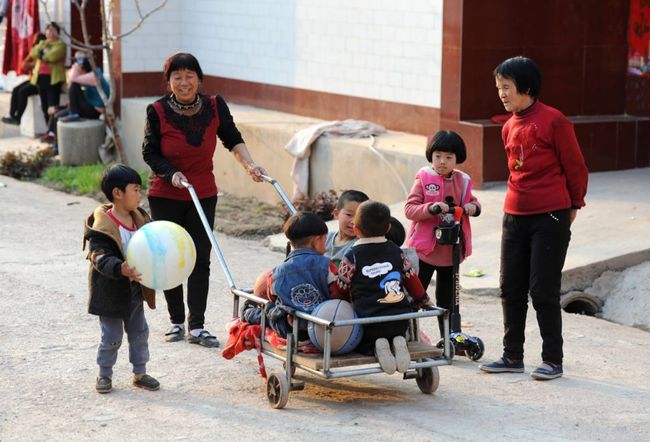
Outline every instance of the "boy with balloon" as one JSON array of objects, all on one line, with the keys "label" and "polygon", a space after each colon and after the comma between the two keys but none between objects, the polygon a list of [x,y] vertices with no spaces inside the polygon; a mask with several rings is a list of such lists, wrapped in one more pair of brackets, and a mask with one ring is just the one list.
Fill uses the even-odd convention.
[{"label": "boy with balloon", "polygon": [[83,246],[90,245],[87,258],[90,262],[89,277],[89,297],[88,312],[99,317],[101,336],[97,354],[99,372],[96,382],[96,392],[109,393],[112,389],[112,373],[125,330],[129,346],[129,359],[133,367],[133,385],[148,390],[158,390],[160,386],[158,381],[146,373],[146,364],[149,359],[148,339],[149,329],[144,315],[143,300],[153,309],[155,305],[155,291],[140,284],[142,276],[137,269],[126,262],[125,253],[129,241],[138,229],[150,221],[148,214],[139,206],[141,179],[137,172],[125,165],[115,164],[105,170],[101,182],[101,189],[110,203],[101,205],[86,219]]}]

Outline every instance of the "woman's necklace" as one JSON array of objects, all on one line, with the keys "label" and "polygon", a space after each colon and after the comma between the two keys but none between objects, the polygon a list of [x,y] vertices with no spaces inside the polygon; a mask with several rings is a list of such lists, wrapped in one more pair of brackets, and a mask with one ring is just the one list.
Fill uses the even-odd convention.
[{"label": "woman's necklace", "polygon": [[182,103],[177,100],[174,94],[171,93],[169,103],[170,101],[171,106],[180,111],[188,111],[193,110],[199,106],[201,102],[200,94],[197,94],[193,102],[188,104]]}]

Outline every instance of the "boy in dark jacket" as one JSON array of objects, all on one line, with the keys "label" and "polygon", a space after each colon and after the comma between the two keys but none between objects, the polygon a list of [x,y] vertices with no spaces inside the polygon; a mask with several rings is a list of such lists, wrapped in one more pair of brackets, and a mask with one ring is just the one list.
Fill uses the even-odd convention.
[{"label": "boy in dark jacket", "polygon": [[[354,218],[354,232],[359,239],[351,249],[347,251],[340,263],[338,270],[338,276],[334,289],[334,296],[345,299],[350,299],[358,316],[367,317],[393,315],[411,312],[413,308],[431,304],[427,295],[403,250],[397,245],[385,237],[391,226],[390,208],[382,203],[370,200],[360,204]],[[357,349],[358,353],[375,354],[384,372],[391,374],[397,371],[405,373],[410,365],[410,355],[406,344],[405,335],[409,324],[409,320],[403,320],[365,325],[363,338]],[[415,305],[411,305],[405,290],[410,294]]]},{"label": "boy in dark jacket", "polygon": [[141,276],[135,268],[129,266],[125,260],[127,244],[138,228],[151,220],[148,214],[139,206],[141,179],[136,171],[124,165],[116,164],[105,170],[101,182],[102,191],[111,203],[98,206],[86,220],[83,247],[89,242],[89,302],[88,313],[99,316],[101,338],[97,355],[99,374],[96,381],[96,390],[100,393],[109,393],[112,389],[112,373],[125,330],[128,338],[130,361],[133,365],[133,385],[149,390],[158,390],[160,385],[158,381],[146,373],[146,364],[149,360],[148,339],[149,332],[143,309],[143,297],[151,309],[155,308],[155,291],[139,285]]}]

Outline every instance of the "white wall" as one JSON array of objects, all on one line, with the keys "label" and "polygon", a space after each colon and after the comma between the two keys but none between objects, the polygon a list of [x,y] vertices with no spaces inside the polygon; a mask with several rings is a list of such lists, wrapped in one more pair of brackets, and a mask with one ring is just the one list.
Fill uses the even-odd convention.
[{"label": "white wall", "polygon": [[[194,53],[200,61],[205,74],[263,83],[439,108],[440,102],[443,0],[310,0],[170,0],[165,8],[149,18],[142,28],[123,42],[123,72],[160,72],[165,58],[174,51],[183,50]],[[128,29],[136,20],[134,1],[122,0],[122,30]],[[144,11],[158,4],[158,0],[143,0]]]}]

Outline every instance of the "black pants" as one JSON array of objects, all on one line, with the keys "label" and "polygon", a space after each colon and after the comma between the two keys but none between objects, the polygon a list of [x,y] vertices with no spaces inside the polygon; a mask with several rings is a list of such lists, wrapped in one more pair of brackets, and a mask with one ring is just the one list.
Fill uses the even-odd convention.
[{"label": "black pants", "polygon": [[409,326],[409,320],[402,320],[400,321],[393,321],[384,323],[370,324],[364,325],[363,330],[363,336],[361,341],[355,351],[363,354],[370,355],[374,354],[375,345],[375,341],[380,338],[386,338],[390,343],[395,336],[404,336]]},{"label": "black pants", "polygon": [[51,75],[39,75],[37,81],[38,90],[41,102],[41,107],[47,124],[48,118],[48,113],[47,111],[49,107],[58,107],[61,93],[62,82],[51,84]]},{"label": "black pants", "polygon": [[94,119],[99,119],[100,114],[94,107],[87,102],[84,96],[80,85],[76,83],[71,83],[68,90],[69,98],[69,106],[59,108],[54,114],[50,116],[48,123],[48,131],[57,135],[57,126],[58,120],[72,113],[79,114],[81,118]]},{"label": "black pants", "polygon": [[93,119],[99,118],[100,114],[86,99],[80,84],[76,83],[71,83],[68,89],[69,99],[69,105],[70,113],[79,114],[82,118]]},{"label": "black pants", "polygon": [[[192,201],[185,201],[154,197],[149,196],[149,201],[152,218],[156,220],[167,220],[178,224],[187,230],[194,242],[196,250],[196,262],[195,267],[188,279],[187,286],[188,325],[190,330],[204,328],[205,314],[209,284],[211,243],[204,229],[196,209]],[[171,323],[178,324],[183,324],[185,320],[185,313],[183,291],[183,286],[179,285],[178,287],[164,291]],[[217,196],[201,199],[201,205],[211,228],[213,228],[217,201]]]},{"label": "black pants", "polygon": [[500,286],[504,323],[504,356],[511,359],[523,359],[524,352],[525,330],[529,293],[535,310],[542,340],[542,360],[562,365],[563,353],[562,323],[560,301],[561,275],[571,234],[570,230],[569,209],[537,215],[504,215],[502,229]]},{"label": "black pants", "polygon": [[38,88],[28,80],[15,87],[12,91],[11,95],[10,110],[9,115],[14,118],[20,120],[26,108],[29,96],[38,94]]},{"label": "black pants", "polygon": [[[451,312],[454,300],[454,291],[453,266],[434,266],[420,260],[418,277],[426,291],[432,279],[434,271],[436,274],[436,286],[435,290],[436,306],[447,309]],[[440,315],[438,319],[440,334],[442,338],[444,332],[444,320]]]}]

